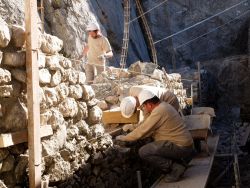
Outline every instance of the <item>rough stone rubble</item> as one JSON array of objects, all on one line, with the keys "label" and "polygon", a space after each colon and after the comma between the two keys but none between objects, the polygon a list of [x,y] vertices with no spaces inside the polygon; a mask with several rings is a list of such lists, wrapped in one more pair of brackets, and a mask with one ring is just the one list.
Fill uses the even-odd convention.
[{"label": "rough stone rubble", "polygon": [[[44,33],[40,38],[40,48],[38,60],[39,66],[39,79],[40,87],[39,91],[41,126],[46,125],[51,125],[53,130],[53,135],[48,137],[42,138],[42,169],[43,179],[54,185],[65,185],[61,182],[71,182],[72,185],[89,185],[94,187],[98,184],[110,184],[111,181],[109,175],[115,174],[116,184],[122,171],[119,165],[130,165],[127,161],[121,161],[119,157],[120,153],[113,144],[112,137],[106,133],[101,122],[102,114],[102,110],[106,110],[118,106],[122,98],[128,95],[128,90],[132,85],[141,84],[153,85],[159,87],[166,87],[175,93],[178,97],[183,108],[185,105],[186,91],[183,87],[180,74],[164,74],[162,70],[156,69],[155,64],[147,63],[137,62],[129,67],[129,69],[121,70],[110,66],[107,71],[97,77],[91,86],[85,84],[85,73],[74,68],[75,62],[62,56],[59,52],[63,46],[63,42],[59,38]],[[8,26],[1,18],[0,21],[0,110],[0,129],[1,133],[9,133],[22,130],[27,129],[27,103],[26,78],[25,55],[24,46],[25,42],[24,33],[24,28],[16,25]],[[0,171],[1,183],[9,187],[21,186],[27,184],[27,174],[28,156],[27,143],[26,143],[0,149]],[[103,166],[112,155],[114,161],[118,156],[118,160],[116,163],[115,172],[107,166]],[[88,172],[79,170],[87,168]],[[108,177],[102,177],[108,174]],[[79,184],[79,178],[82,179]]]}]

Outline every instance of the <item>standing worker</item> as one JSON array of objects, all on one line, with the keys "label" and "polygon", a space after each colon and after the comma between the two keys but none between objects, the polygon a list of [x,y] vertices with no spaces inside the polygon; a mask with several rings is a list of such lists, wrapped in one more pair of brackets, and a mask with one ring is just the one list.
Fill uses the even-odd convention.
[{"label": "standing worker", "polygon": [[186,127],[183,120],[175,109],[169,104],[165,102],[161,102],[159,98],[152,92],[148,90],[142,90],[138,97],[140,105],[150,114],[147,119],[143,122],[135,129],[127,135],[120,135],[116,137],[116,140],[123,141],[135,141],[142,138],[148,137],[152,137],[154,141],[143,146],[139,150],[139,154],[142,159],[150,163],[153,167],[158,168],[165,174],[164,180],[167,182],[174,182],[179,180],[185,171],[187,167],[188,162],[192,159],[194,151],[193,148],[193,140],[190,133]]},{"label": "standing worker", "polygon": [[111,46],[108,40],[105,36],[103,36],[100,30],[100,26],[96,23],[92,22],[87,25],[88,39],[88,43],[84,46],[83,53],[84,56],[87,56],[87,63],[85,68],[86,78],[86,82],[88,83],[92,83],[96,75],[101,74],[105,69],[106,58],[110,58],[113,57],[113,53],[111,47]]},{"label": "standing worker", "polygon": [[[129,97],[125,97],[121,102],[120,106],[122,115],[126,118],[130,118],[134,113],[139,105],[138,97],[139,93],[143,90],[149,90],[155,93],[156,96],[162,101],[166,102],[170,104],[179,112],[181,111],[178,99],[173,93],[163,88],[156,87],[152,86],[144,85],[139,85],[137,86],[132,86],[129,91]],[[142,115],[147,116],[147,114],[144,110]]]}]

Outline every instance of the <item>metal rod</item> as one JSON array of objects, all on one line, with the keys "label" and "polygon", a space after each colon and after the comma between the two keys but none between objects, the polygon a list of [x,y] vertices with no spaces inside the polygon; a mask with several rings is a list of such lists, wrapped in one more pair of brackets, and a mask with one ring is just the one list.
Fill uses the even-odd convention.
[{"label": "metal rod", "polygon": [[233,145],[234,161],[234,166],[235,182],[235,186],[236,188],[240,188],[241,181],[240,178],[239,165],[238,161],[237,146],[236,134],[235,123],[233,125],[234,134],[233,137]]},{"label": "metal rod", "polygon": [[201,73],[200,62],[197,62],[198,66],[198,75],[199,89],[199,105],[201,105],[202,99],[201,92],[202,94],[201,89]]},{"label": "metal rod", "polygon": [[234,166],[235,180],[235,184],[236,188],[240,188],[240,183],[241,185],[240,179],[239,166],[238,162],[238,158],[237,154],[234,154]]},{"label": "metal rod", "polygon": [[141,176],[141,172],[139,171],[137,171],[137,178],[138,184],[138,188],[142,188]]},{"label": "metal rod", "polygon": [[229,162],[231,163],[218,175],[220,176],[216,176],[218,177],[213,181],[212,185],[214,186],[212,187],[216,187],[216,185],[218,182],[225,174],[230,168],[232,166],[233,162]]}]

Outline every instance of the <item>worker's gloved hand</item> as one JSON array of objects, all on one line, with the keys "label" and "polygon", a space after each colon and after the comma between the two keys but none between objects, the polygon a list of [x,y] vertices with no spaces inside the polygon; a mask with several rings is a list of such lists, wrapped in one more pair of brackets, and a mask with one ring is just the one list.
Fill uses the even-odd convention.
[{"label": "worker's gloved hand", "polygon": [[115,139],[118,141],[125,141],[124,137],[125,139],[125,136],[123,135],[119,135],[118,137],[117,135]]},{"label": "worker's gloved hand", "polygon": [[107,55],[103,54],[99,56],[98,55],[98,60],[103,61],[105,61],[106,57],[106,56]]},{"label": "worker's gloved hand", "polygon": [[134,128],[133,124],[127,124],[122,127],[123,131],[125,131],[125,132],[134,130]]}]

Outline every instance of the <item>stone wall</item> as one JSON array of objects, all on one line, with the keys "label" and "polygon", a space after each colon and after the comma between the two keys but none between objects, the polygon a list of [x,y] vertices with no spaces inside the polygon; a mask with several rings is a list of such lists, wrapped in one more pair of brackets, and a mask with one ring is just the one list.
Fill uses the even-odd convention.
[{"label": "stone wall", "polygon": [[[104,129],[101,123],[102,111],[97,105],[95,94],[91,86],[85,84],[85,73],[74,69],[74,62],[57,53],[63,46],[63,42],[59,38],[47,34],[41,36],[40,45],[41,43],[38,60],[40,89],[37,91],[40,95],[41,126],[46,125],[51,125],[53,130],[53,135],[42,139],[42,170],[43,178],[46,179],[51,183],[65,180],[72,176],[74,172],[93,158],[98,159],[99,154],[114,144],[109,135],[104,135]],[[19,26],[8,26],[1,18],[0,27],[0,46],[1,50],[0,81],[0,129],[1,133],[12,133],[18,131],[27,129],[27,100],[26,81],[25,50],[20,49],[24,47],[24,29]],[[13,187],[16,185],[24,186],[27,175],[28,153],[27,144],[21,144],[10,147],[0,149],[1,168],[0,169],[0,177],[7,187]],[[88,142],[91,138],[93,143]],[[96,137],[100,139],[95,141]]]},{"label": "stone wall", "polygon": [[[54,135],[42,138],[42,179],[51,186],[66,187],[134,187],[138,183],[134,175],[137,170],[141,170],[145,180],[143,184],[151,184],[158,174],[142,162],[137,154],[138,147],[147,140],[133,143],[129,147],[117,145],[105,131],[101,121],[102,115],[102,110],[117,106],[123,97],[127,96],[129,87],[136,84],[145,84],[166,87],[177,95],[183,108],[186,94],[182,84],[180,74],[164,74],[162,70],[156,69],[155,64],[138,62],[134,64],[128,69],[121,70],[110,66],[107,71],[97,77],[92,85],[85,85],[85,73],[75,68],[79,66],[79,62],[69,59],[58,53],[63,48],[63,42],[59,38],[45,33],[41,35],[39,42],[40,48],[38,55],[39,82],[40,118],[40,125],[51,125]],[[27,129],[27,101],[26,76],[26,69],[24,28],[17,25],[9,25],[0,19],[0,110],[0,133],[11,133]],[[0,183],[10,188],[25,187],[28,182],[28,152],[27,143],[0,149]],[[152,170],[154,176],[150,175]]]}]

